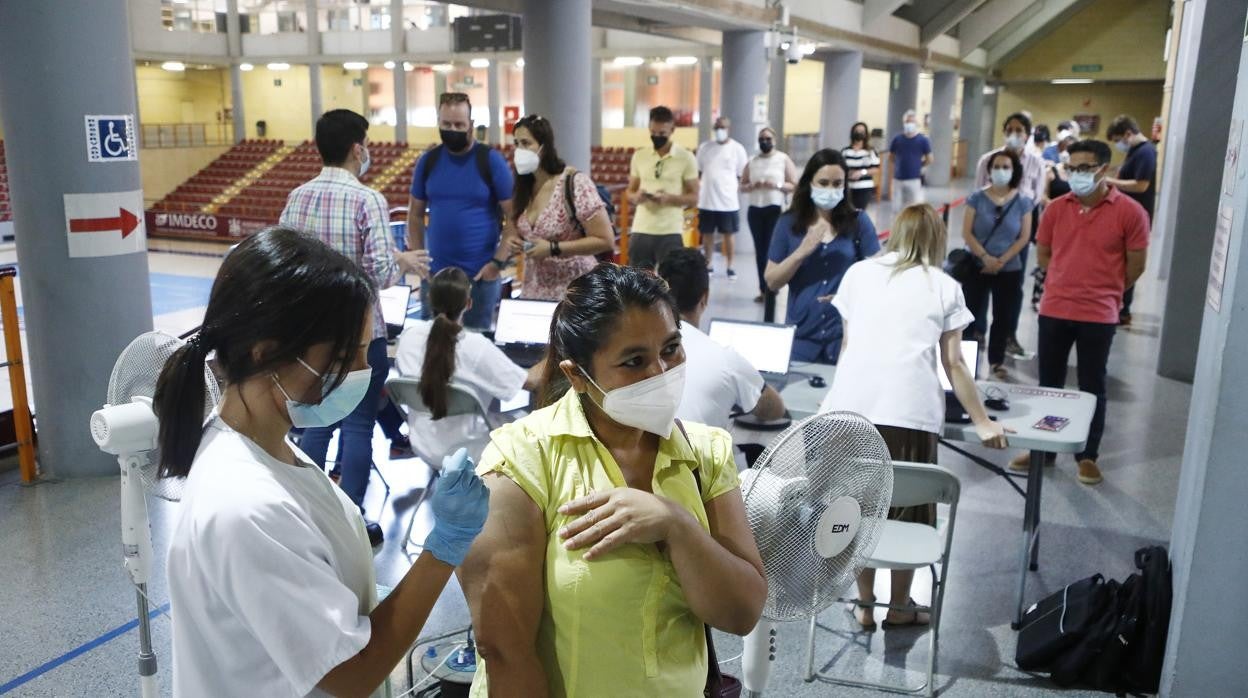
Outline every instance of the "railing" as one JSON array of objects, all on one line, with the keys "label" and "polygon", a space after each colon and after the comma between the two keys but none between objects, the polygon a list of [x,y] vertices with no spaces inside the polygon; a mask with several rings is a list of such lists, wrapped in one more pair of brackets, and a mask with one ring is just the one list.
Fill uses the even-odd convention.
[{"label": "railing", "polygon": [[22,481],[28,484],[37,478],[33,423],[28,400],[14,282],[17,272],[16,266],[0,267],[0,322],[2,322],[7,361],[0,365],[8,369],[13,407],[12,414],[19,457],[19,464]]},{"label": "railing", "polygon": [[233,145],[233,123],[143,123],[140,127],[142,148],[163,148],[227,145]]}]

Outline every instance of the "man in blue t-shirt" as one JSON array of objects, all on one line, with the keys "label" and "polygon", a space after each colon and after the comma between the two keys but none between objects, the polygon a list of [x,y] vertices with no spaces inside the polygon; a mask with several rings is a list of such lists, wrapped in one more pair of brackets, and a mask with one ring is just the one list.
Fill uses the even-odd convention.
[{"label": "man in blue t-shirt", "polygon": [[[470,100],[464,93],[443,93],[439,102],[438,115],[441,144],[422,155],[413,171],[407,222],[408,247],[414,250],[427,249],[430,256],[429,277],[447,267],[458,267],[472,277],[471,306],[462,319],[466,327],[483,331],[491,330],[501,293],[500,273],[510,260],[513,179],[510,166],[500,152],[474,141]],[[426,285],[421,283],[422,316],[429,319]],[[424,216],[427,206],[429,220],[427,230]]]},{"label": "man in blue t-shirt", "polygon": [[931,144],[927,137],[919,132],[917,117],[914,110],[907,110],[903,116],[903,133],[896,135],[892,140],[889,149],[894,162],[894,184],[900,191],[900,196],[893,196],[894,206],[898,211],[908,206],[925,202],[925,197],[922,184],[923,169],[933,162]]},{"label": "man in blue t-shirt", "polygon": [[[1119,115],[1109,124],[1106,135],[1118,151],[1124,153],[1126,157],[1119,169],[1117,177],[1107,178],[1108,182],[1120,191],[1143,206],[1151,226],[1155,201],[1157,152],[1153,143],[1140,132],[1137,122],[1129,115]],[[1132,322],[1131,309],[1135,286],[1131,286],[1124,294],[1119,323],[1128,327]]]}]

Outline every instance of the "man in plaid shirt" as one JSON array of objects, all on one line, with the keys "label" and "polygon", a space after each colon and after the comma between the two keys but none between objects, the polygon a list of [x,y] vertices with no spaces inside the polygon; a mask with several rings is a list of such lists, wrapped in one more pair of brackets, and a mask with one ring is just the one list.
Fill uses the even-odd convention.
[{"label": "man in plaid shirt", "polygon": [[[404,273],[427,274],[429,258],[425,251],[397,252],[390,231],[387,203],[383,195],[358,181],[370,166],[367,137],[368,120],[349,109],[327,111],[316,123],[316,144],[325,165],[318,176],[291,192],[279,223],[313,235],[357,263],[381,290],[400,282]],[[306,429],[299,445],[313,461],[324,467],[328,446],[334,430],[342,426],[338,460],[343,491],[361,508],[368,484],[372,460],[372,434],[389,365],[386,349],[386,329],[379,305],[373,307],[373,337],[366,354],[373,374],[369,389],[359,406],[338,425]]]}]

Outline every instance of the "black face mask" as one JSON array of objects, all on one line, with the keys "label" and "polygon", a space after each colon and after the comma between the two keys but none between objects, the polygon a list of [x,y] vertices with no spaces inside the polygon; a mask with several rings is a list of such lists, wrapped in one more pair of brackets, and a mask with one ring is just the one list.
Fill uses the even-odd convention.
[{"label": "black face mask", "polygon": [[760,139],[758,142],[760,150],[764,153],[768,153],[772,151],[774,147],[774,141],[770,139]]},{"label": "black face mask", "polygon": [[468,132],[440,129],[440,135],[442,143],[446,148],[453,152],[460,152],[467,148],[468,144]]},{"label": "black face mask", "polygon": [[650,138],[655,149],[661,149],[667,144],[669,140],[669,136],[661,136],[651,135]]},{"label": "black face mask", "polygon": [[852,136],[853,140],[859,141],[866,142],[867,138],[867,134],[863,132],[856,132]]}]

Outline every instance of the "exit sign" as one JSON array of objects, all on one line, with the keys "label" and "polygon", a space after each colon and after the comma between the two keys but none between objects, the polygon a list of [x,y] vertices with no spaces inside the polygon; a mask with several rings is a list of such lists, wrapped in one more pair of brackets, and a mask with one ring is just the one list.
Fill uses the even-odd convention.
[{"label": "exit sign", "polygon": [[1072,66],[1072,72],[1077,73],[1097,73],[1103,71],[1103,66],[1100,64],[1077,64]]}]

